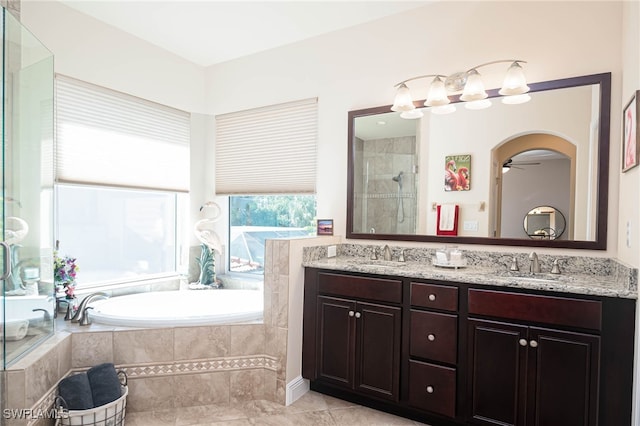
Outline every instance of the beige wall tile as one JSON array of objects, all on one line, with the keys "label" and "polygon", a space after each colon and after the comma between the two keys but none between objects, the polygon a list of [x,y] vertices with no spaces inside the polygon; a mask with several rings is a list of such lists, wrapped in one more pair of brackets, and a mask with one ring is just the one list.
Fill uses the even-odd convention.
[{"label": "beige wall tile", "polygon": [[257,369],[253,370],[230,371],[230,397],[231,403],[236,403],[242,401],[250,401],[262,399],[264,398],[264,369]]},{"label": "beige wall tile", "polygon": [[114,351],[114,364],[126,364],[152,362],[173,361],[174,339],[174,329],[146,329],[144,330],[120,331],[114,334],[114,339],[113,343]]},{"label": "beige wall tile", "polygon": [[7,371],[6,377],[7,383],[6,381],[7,394],[6,396],[7,406],[2,408],[17,409],[26,408],[26,390],[25,373],[24,369],[19,371]]},{"label": "beige wall tile", "polygon": [[183,327],[174,329],[174,357],[176,361],[180,360],[224,357],[228,355],[230,351],[230,326],[206,326],[204,327]]},{"label": "beige wall tile", "polygon": [[286,384],[285,380],[278,379],[276,383],[276,393],[274,401],[275,402],[279,404],[285,405],[286,403]]},{"label": "beige wall tile", "polygon": [[176,407],[185,407],[203,405],[208,405],[216,403],[220,403],[229,404],[230,372],[215,372],[213,373],[207,373],[175,376],[174,398]]},{"label": "beige wall tile", "polygon": [[276,309],[273,314],[277,316],[275,323],[276,326],[282,328],[288,328],[288,309],[289,295],[288,291],[280,291],[277,295],[277,304]]},{"label": "beige wall tile", "polygon": [[165,377],[154,377],[130,379],[128,380],[129,393],[127,399],[127,412],[134,412],[160,410],[175,408],[174,397],[174,381],[175,377],[171,376]]},{"label": "beige wall tile", "polygon": [[61,377],[65,375],[72,367],[72,335],[68,335],[65,339],[61,340],[57,346],[56,349],[58,353],[58,376]]},{"label": "beige wall tile", "polygon": [[108,331],[103,332],[93,332],[73,333],[71,337],[71,368],[77,368],[89,367],[106,362],[114,362],[113,332]]},{"label": "beige wall tile", "polygon": [[278,359],[278,368],[277,375],[278,379],[282,380],[286,380],[286,366],[287,344],[287,329],[281,328],[275,328],[275,347],[273,355]]},{"label": "beige wall tile", "polygon": [[265,328],[263,324],[258,324],[254,325],[234,325],[230,326],[230,356],[241,355],[246,355],[263,354],[265,349]]},{"label": "beige wall tile", "polygon": [[269,401],[276,402],[276,397],[277,373],[274,371],[265,369],[263,370],[264,380],[264,399]]},{"label": "beige wall tile", "polygon": [[40,358],[25,370],[25,383],[26,389],[25,408],[30,407],[48,391],[59,379],[58,372],[58,352],[53,348],[45,356]]}]

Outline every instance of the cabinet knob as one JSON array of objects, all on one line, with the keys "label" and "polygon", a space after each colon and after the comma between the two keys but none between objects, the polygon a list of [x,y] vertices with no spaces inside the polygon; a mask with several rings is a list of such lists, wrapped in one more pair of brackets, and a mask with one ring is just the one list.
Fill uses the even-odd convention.
[{"label": "cabinet knob", "polygon": [[430,341],[434,341],[435,339],[435,335],[433,334],[428,334],[427,339]]},{"label": "cabinet knob", "polygon": [[360,312],[356,312],[355,315],[356,318],[360,318],[361,317],[361,313]]},{"label": "cabinet knob", "polygon": [[354,315],[354,311],[349,311],[348,315],[351,317],[355,316]]},{"label": "cabinet knob", "polygon": [[519,342],[520,345],[523,346],[527,346],[528,343],[526,339],[520,339]]},{"label": "cabinet knob", "polygon": [[435,301],[436,299],[436,295],[434,294],[429,294],[428,298],[430,302],[431,301]]},{"label": "cabinet knob", "polygon": [[530,346],[534,348],[536,348],[538,346],[538,342],[534,340],[531,340],[529,343]]},{"label": "cabinet knob", "polygon": [[434,388],[431,386],[427,386],[426,388],[426,392],[432,394],[430,393],[434,393]]}]

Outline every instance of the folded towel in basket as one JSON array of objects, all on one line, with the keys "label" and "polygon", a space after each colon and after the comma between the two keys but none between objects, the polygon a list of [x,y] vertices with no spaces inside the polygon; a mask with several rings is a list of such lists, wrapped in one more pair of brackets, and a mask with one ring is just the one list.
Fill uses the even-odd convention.
[{"label": "folded towel in basket", "polygon": [[87,372],[88,380],[90,385],[94,406],[98,407],[116,400],[121,397],[121,384],[113,363],[104,363],[90,368]]},{"label": "folded towel in basket", "polygon": [[66,404],[66,408],[70,410],[82,410],[94,408],[94,404],[91,387],[86,373],[80,373],[65,378],[60,381],[58,385],[58,393],[64,400]]}]

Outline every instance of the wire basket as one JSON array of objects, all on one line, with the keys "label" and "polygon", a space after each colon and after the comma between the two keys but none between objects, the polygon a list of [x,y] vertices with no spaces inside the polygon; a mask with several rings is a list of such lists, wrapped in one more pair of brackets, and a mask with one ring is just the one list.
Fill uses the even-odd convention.
[{"label": "wire basket", "polygon": [[128,394],[127,378],[125,372],[118,372],[121,382],[121,397],[107,404],[92,409],[82,410],[69,410],[66,408],[67,404],[62,397],[57,396],[55,404],[57,408],[57,418],[55,426],[124,426],[125,422],[126,402],[126,398]]}]

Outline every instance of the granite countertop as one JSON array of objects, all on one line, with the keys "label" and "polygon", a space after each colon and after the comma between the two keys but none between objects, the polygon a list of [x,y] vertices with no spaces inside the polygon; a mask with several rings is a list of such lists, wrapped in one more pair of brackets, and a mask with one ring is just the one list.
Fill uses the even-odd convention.
[{"label": "granite countertop", "polygon": [[471,265],[457,269],[437,267],[433,265],[428,261],[410,261],[404,262],[375,260],[359,257],[340,256],[332,258],[324,258],[317,260],[308,259],[303,262],[303,266],[324,269],[426,279],[518,288],[566,293],[637,299],[637,292],[630,289],[626,282],[617,280],[611,275],[577,274],[570,273],[557,275],[548,273],[541,273],[532,275],[527,272],[511,272],[501,265],[493,267],[477,265]]}]

